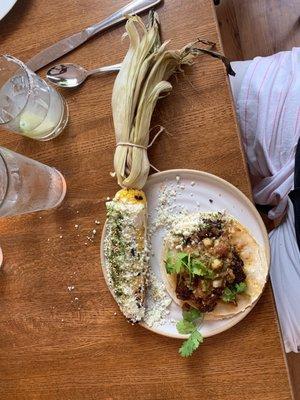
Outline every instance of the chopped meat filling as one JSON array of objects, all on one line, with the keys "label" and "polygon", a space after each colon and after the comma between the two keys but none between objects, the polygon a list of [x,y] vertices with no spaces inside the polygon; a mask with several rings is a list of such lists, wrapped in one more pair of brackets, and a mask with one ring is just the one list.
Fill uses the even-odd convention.
[{"label": "chopped meat filling", "polygon": [[177,280],[176,291],[177,297],[181,300],[188,300],[192,297],[193,293],[192,289],[189,288],[184,281],[185,280],[180,279],[180,275],[178,275]]},{"label": "chopped meat filling", "polygon": [[[200,261],[210,273],[202,269],[199,273],[186,269],[180,271],[177,275],[176,290],[177,298],[183,301],[189,301],[202,312],[211,312],[216,306],[219,300],[221,300],[225,288],[232,289],[235,285],[245,281],[246,277],[243,261],[234,246],[230,245],[229,234],[223,230],[222,220],[207,220],[207,225],[186,239],[186,247],[182,251],[187,251],[191,242],[193,250]],[[231,302],[236,305],[235,299]]]},{"label": "chopped meat filling", "polygon": [[222,234],[222,220],[220,219],[215,220],[205,219],[203,222],[208,225],[200,229],[192,235],[186,240],[186,244],[194,243],[198,243],[204,239],[205,238],[217,238],[221,236]]},{"label": "chopped meat filling", "polygon": [[234,282],[236,284],[243,282],[246,278],[246,275],[243,268],[244,264],[242,260],[236,251],[233,251],[232,257],[231,268],[235,277]]}]

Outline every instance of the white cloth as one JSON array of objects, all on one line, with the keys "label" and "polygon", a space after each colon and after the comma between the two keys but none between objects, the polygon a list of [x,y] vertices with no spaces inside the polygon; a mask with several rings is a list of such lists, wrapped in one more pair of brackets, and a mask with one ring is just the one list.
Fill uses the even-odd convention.
[{"label": "white cloth", "polygon": [[290,199],[288,201],[288,208],[287,217],[281,225],[270,233],[271,253],[271,269],[270,274],[278,313],[286,352],[299,352],[300,350],[300,256],[295,234],[293,205]]},{"label": "white cloth", "polygon": [[[231,78],[237,113],[240,125],[243,143],[247,157],[253,188],[254,199],[257,204],[274,206],[268,216],[273,219],[283,216],[288,211],[287,216],[279,227],[272,231],[270,235],[271,251],[272,256],[270,273],[286,351],[292,351],[296,352],[300,350],[300,255],[296,240],[293,222],[294,216],[292,204],[288,199],[288,193],[293,189],[293,177],[295,150],[300,134],[300,48],[293,48],[292,51],[281,52],[269,57],[258,57],[250,62],[235,62],[233,67],[237,73],[237,78]],[[246,71],[243,63],[248,63]],[[238,72],[242,71],[243,77]]]}]

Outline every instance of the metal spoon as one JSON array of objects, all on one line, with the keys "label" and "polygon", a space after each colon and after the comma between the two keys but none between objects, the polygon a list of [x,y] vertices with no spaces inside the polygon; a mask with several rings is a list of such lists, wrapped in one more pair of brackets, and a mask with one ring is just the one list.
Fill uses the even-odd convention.
[{"label": "metal spoon", "polygon": [[88,71],[81,66],[76,64],[70,63],[66,63],[64,64],[58,64],[50,68],[47,73],[46,76],[49,81],[58,86],[66,88],[73,88],[78,86],[82,84],[86,79],[88,77],[95,74],[103,74],[103,73],[119,71],[122,64],[117,64],[109,66],[102,67]]}]

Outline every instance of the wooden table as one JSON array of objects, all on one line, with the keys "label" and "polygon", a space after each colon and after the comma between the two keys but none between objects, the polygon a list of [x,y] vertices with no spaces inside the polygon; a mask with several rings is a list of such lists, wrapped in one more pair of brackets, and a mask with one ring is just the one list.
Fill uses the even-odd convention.
[{"label": "wooden table", "polygon": [[[58,399],[102,400],[115,399],[183,399],[236,400],[245,399],[282,400],[291,398],[289,383],[270,286],[266,290],[256,307],[241,323],[228,331],[205,341],[200,350],[190,359],[181,359],[177,353],[180,342],[153,334],[138,326],[133,327],[125,322],[106,288],[99,264],[99,245],[101,228],[105,218],[104,200],[115,193],[117,187],[110,175],[114,148],[114,138],[110,102],[114,77],[110,75],[91,79],[79,89],[64,92],[70,107],[70,123],[62,135],[50,143],[38,143],[1,130],[1,145],[58,168],[67,177],[68,193],[63,205],[57,210],[13,218],[2,219],[0,228],[1,242],[6,261],[0,275],[0,397],[5,400]],[[175,81],[172,95],[161,101],[155,113],[155,122],[162,123],[173,136],[162,136],[149,151],[152,163],[162,170],[173,168],[193,168],[208,171],[226,179],[250,196],[249,180],[240,144],[234,111],[224,68],[219,61],[203,56],[192,69]],[[44,2],[36,0],[19,1],[10,14],[0,22],[1,37],[0,50],[25,60],[53,42],[97,21],[124,4],[127,0],[72,0]],[[219,42],[218,30],[212,3],[208,0],[166,0],[160,11],[163,39],[172,38],[172,46],[179,47],[199,36]],[[120,61],[126,50],[126,44],[120,42],[123,26],[91,41],[65,58],[91,68]],[[98,232],[94,243],[87,241],[87,237],[94,227]],[[99,227],[94,221],[101,220]],[[67,290],[74,284],[74,290]]]}]

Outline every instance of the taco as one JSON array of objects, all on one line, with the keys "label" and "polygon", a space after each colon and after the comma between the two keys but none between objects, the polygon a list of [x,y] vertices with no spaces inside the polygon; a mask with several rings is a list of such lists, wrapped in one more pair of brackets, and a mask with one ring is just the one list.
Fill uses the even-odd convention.
[{"label": "taco", "polygon": [[218,212],[216,213],[202,213],[192,214],[179,218],[174,224],[164,241],[164,246],[162,268],[167,290],[175,302],[181,306],[190,306],[199,310],[205,314],[206,319],[217,319],[228,318],[243,311],[254,303],[262,293],[268,274],[268,263],[264,251],[244,226],[228,214]]}]

